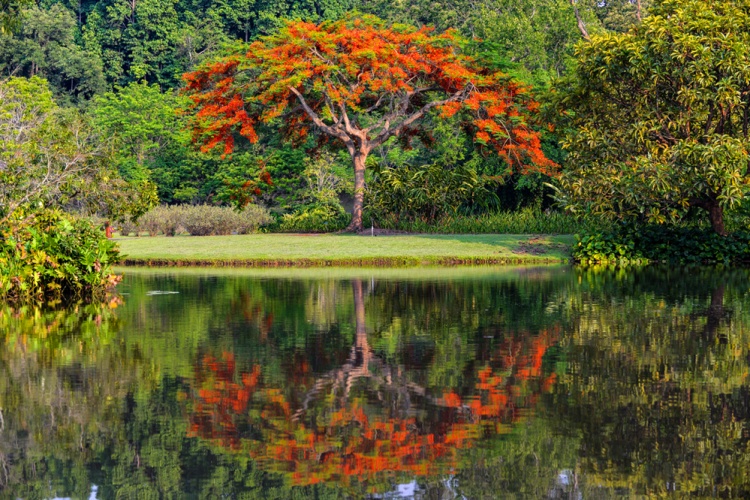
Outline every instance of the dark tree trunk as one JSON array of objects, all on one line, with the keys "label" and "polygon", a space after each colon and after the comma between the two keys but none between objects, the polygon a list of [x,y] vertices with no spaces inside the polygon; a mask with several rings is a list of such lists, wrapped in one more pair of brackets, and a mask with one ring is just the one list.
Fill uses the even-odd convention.
[{"label": "dark tree trunk", "polygon": [[711,201],[706,208],[709,213],[709,217],[713,230],[718,234],[722,236],[727,236],[726,230],[724,224],[723,209],[717,201]]},{"label": "dark tree trunk", "polygon": [[723,208],[722,208],[717,199],[703,200],[692,199],[690,203],[693,206],[701,208],[707,211],[712,228],[716,233],[722,236],[726,236],[727,234],[724,224]]}]

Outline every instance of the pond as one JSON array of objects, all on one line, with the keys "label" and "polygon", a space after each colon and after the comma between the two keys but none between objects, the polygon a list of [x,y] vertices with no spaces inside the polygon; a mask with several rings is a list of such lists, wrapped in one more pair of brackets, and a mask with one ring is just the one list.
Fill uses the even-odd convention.
[{"label": "pond", "polygon": [[178,498],[205,497],[280,498],[601,498],[650,495],[745,497],[750,496],[750,272],[746,270],[648,268],[635,270],[584,269],[553,266],[537,267],[411,269],[151,270],[126,269],[119,295],[106,304],[50,309],[0,307],[0,498]]}]

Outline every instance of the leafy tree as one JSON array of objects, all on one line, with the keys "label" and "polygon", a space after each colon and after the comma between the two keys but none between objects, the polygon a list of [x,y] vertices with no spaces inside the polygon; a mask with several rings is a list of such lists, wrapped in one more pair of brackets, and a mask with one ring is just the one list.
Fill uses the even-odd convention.
[{"label": "leafy tree", "polygon": [[746,63],[750,54],[750,2],[721,2],[660,0],[654,3],[649,17],[626,34],[593,36],[591,42],[577,46],[578,66],[573,76],[557,88],[554,100],[565,133],[564,146],[569,152],[566,171],[561,180],[565,203],[572,209],[623,219],[643,218],[656,223],[672,222],[683,218],[692,207],[705,210],[716,233],[724,235],[724,211],[739,204],[750,188],[748,180],[748,127],[750,120],[750,68]]},{"label": "leafy tree", "polygon": [[77,110],[60,108],[55,102],[46,81],[35,76],[29,79],[13,77],[0,84],[0,226],[21,209],[36,209],[40,206],[76,207],[101,212],[120,218],[128,214],[137,215],[147,209],[152,201],[149,184],[125,182],[110,166],[107,153],[101,144],[101,138]]},{"label": "leafy tree", "polygon": [[145,79],[149,82],[168,87],[175,84],[177,77],[185,68],[178,67],[175,60],[179,39],[179,21],[174,2],[170,0],[108,0],[96,3],[96,8],[88,15],[85,31],[99,49],[103,60],[107,61],[106,74],[108,82],[121,85]]},{"label": "leafy tree", "polygon": [[538,134],[529,126],[527,118],[537,107],[525,89],[499,73],[487,71],[459,50],[460,39],[452,32],[433,36],[427,28],[418,30],[405,26],[386,27],[378,18],[367,16],[317,25],[301,22],[290,22],[277,33],[252,44],[245,55],[224,58],[185,76],[188,91],[198,111],[194,124],[196,137],[207,151],[223,142],[225,155],[233,151],[237,133],[251,142],[258,141],[258,125],[280,120],[293,138],[305,138],[312,125],[323,140],[331,139],[344,146],[351,156],[354,168],[354,204],[351,230],[361,230],[366,161],[371,151],[392,137],[411,138],[433,110],[448,118],[463,110],[467,113],[466,125],[473,132],[478,142],[493,149],[512,167],[521,171],[550,170],[556,166],[543,155]]},{"label": "leafy tree", "polygon": [[[411,24],[435,26],[440,31],[454,29],[467,38],[475,41],[479,40],[493,58],[504,63],[507,70],[521,71],[527,79],[531,74],[535,84],[548,83],[550,77],[563,75],[572,61],[573,46],[581,37],[570,0],[525,0],[521,2],[510,0],[417,0],[409,2],[377,1],[362,4],[362,9],[388,20]],[[601,29],[601,23],[590,5],[582,5],[580,13],[589,30],[596,31]]]},{"label": "leafy tree", "polygon": [[91,142],[91,132],[77,115],[58,108],[45,81],[37,77],[29,78],[12,78],[0,85],[0,104],[2,111],[0,122],[0,212],[0,224],[4,223],[19,208],[32,203],[54,203],[62,197],[69,183],[92,172],[91,162],[97,153]]},{"label": "leafy tree", "polygon": [[176,153],[184,155],[189,143],[189,134],[185,132],[178,111],[183,104],[181,98],[169,92],[162,93],[157,86],[144,83],[132,83],[123,88],[118,88],[116,92],[108,92],[94,98],[91,112],[97,129],[113,140],[115,147],[115,160],[121,174],[128,179],[146,180],[150,177],[148,168],[160,157],[175,155],[174,150],[183,150]]},{"label": "leafy tree", "polygon": [[47,9],[36,7],[24,10],[21,17],[23,24],[16,35],[0,35],[0,63],[8,74],[27,77],[38,76],[47,79],[57,95],[69,97],[73,100],[87,99],[102,91],[105,83],[102,62],[97,54],[78,44],[76,20],[72,12],[61,5],[57,4]]},{"label": "leafy tree", "polygon": [[635,24],[640,23],[647,14],[652,0],[596,0],[591,2],[590,8],[596,15],[605,29],[616,32],[625,32]]}]

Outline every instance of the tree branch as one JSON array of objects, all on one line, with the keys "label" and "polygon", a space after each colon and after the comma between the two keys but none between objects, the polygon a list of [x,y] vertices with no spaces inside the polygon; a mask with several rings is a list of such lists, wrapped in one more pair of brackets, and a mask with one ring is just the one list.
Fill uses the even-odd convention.
[{"label": "tree branch", "polygon": [[590,37],[583,20],[577,7],[577,0],[570,0],[570,2],[573,7],[574,12],[577,22],[578,28],[584,40],[589,41]]},{"label": "tree branch", "polygon": [[[371,141],[369,141],[368,147],[371,149],[378,146],[384,142],[389,138],[393,136],[397,136],[406,128],[424,116],[430,109],[447,104],[447,103],[461,100],[463,96],[467,94],[470,90],[470,85],[453,94],[449,98],[439,101],[429,102],[417,111],[413,113],[392,129],[390,129],[390,122],[387,121],[382,131]],[[408,106],[408,99],[405,100]]]},{"label": "tree branch", "polygon": [[295,88],[290,86],[289,88],[291,92],[295,94],[305,112],[315,125],[325,133],[334,137],[338,138],[343,141],[348,149],[350,144],[353,146],[353,142],[350,136],[344,131],[336,127],[332,127],[324,123],[314,110],[308,104],[301,93]]}]

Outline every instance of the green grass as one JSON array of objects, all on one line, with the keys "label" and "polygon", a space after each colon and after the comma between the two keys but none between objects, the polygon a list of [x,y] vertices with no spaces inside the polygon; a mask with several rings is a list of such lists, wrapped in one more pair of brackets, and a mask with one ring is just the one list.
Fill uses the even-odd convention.
[{"label": "green grass", "polygon": [[568,259],[573,236],[495,235],[426,235],[382,236],[269,234],[248,235],[192,237],[129,237],[117,239],[126,264],[179,265],[198,265],[227,264],[269,266],[282,265],[397,265],[559,262]]}]

